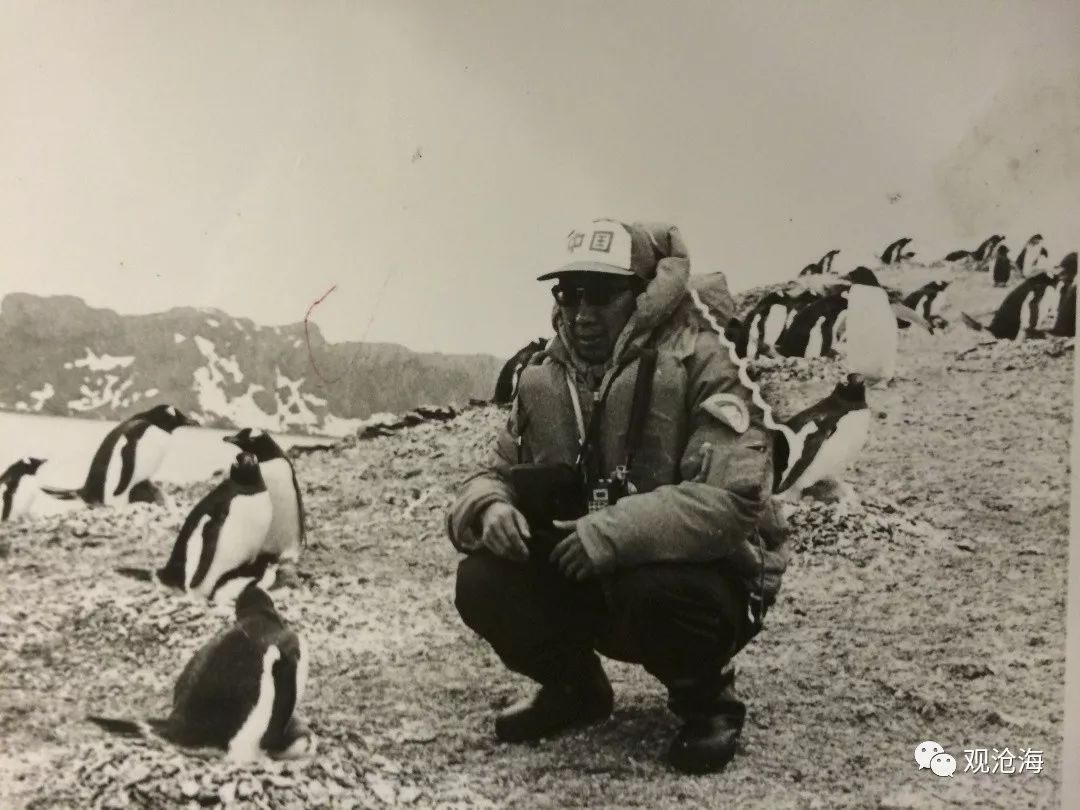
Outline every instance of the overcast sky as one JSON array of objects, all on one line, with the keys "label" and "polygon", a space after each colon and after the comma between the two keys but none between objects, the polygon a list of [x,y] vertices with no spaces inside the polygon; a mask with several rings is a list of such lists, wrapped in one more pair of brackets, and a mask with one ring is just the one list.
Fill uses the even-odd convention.
[{"label": "overcast sky", "polygon": [[388,340],[420,350],[509,352],[549,331],[550,295],[534,277],[562,259],[565,235],[576,222],[602,217],[673,220],[684,231],[696,272],[725,270],[735,290],[791,276],[832,247],[841,249],[836,270],[870,262],[898,236],[911,236],[919,256],[933,259],[1002,231],[1015,246],[1039,230],[1055,263],[1080,240],[1080,2],[868,2],[457,2],[57,2],[5,0],[0,15],[0,293],[72,294],[124,313],[160,311],[180,304],[218,308],[269,325],[300,321],[311,301],[338,285],[313,316],[329,340]]}]

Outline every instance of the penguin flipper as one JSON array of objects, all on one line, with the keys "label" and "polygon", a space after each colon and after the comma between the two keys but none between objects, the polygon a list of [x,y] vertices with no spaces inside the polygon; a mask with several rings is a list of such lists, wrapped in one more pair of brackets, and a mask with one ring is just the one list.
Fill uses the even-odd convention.
[{"label": "penguin flipper", "polygon": [[301,491],[293,465],[290,462],[290,467],[293,486],[296,493],[300,545],[306,545],[306,518]]},{"label": "penguin flipper", "polygon": [[796,483],[813,461],[824,442],[835,433],[836,427],[835,423],[823,425],[815,423],[816,430],[810,432],[804,440],[801,455],[795,462],[792,468],[781,483],[778,492],[784,493]]},{"label": "penguin flipper", "polygon": [[960,313],[963,321],[968,327],[976,331],[985,331],[986,328],[978,321],[962,311]]},{"label": "penguin flipper", "polygon": [[892,310],[897,317],[909,323],[915,324],[926,330],[930,334],[934,333],[933,327],[926,319],[910,308],[898,302],[895,302],[890,304]]},{"label": "penguin flipper", "polygon": [[80,499],[83,497],[81,489],[61,488],[43,485],[39,487],[41,491],[55,498],[66,501]]}]

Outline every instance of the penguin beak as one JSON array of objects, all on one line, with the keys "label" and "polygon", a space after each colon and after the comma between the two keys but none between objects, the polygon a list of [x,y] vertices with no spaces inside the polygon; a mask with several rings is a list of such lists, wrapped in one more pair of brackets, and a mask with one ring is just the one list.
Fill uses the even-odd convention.
[{"label": "penguin beak", "polygon": [[185,414],[180,414],[181,419],[180,422],[180,427],[188,426],[193,427],[200,426],[200,423],[192,418],[192,417]]},{"label": "penguin beak", "polygon": [[223,441],[234,445],[239,446],[239,437],[237,433],[232,435],[228,435],[223,437]]},{"label": "penguin beak", "polygon": [[929,334],[933,334],[933,328],[924,318],[914,311],[901,303],[891,303],[891,309],[898,318],[910,324],[915,324],[926,330]]}]

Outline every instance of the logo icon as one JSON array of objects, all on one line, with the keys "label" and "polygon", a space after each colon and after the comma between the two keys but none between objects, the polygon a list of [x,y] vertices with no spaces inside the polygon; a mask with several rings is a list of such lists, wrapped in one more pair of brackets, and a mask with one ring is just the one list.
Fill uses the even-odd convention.
[{"label": "logo icon", "polygon": [[930,768],[938,777],[951,777],[954,773],[956,769],[956,761],[954,757],[947,753],[939,753],[931,758]]},{"label": "logo icon", "polygon": [[944,753],[944,749],[937,742],[931,741],[925,741],[918,746],[915,750],[915,758],[920,770],[930,768],[933,758],[938,755]]},{"label": "logo icon", "polygon": [[611,247],[614,234],[612,231],[593,231],[592,238],[589,246],[589,250],[599,252],[610,252]]}]

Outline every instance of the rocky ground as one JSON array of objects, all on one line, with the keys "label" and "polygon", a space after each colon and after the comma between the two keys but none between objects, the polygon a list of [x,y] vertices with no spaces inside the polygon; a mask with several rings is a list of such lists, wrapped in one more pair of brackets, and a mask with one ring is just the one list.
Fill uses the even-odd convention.
[{"label": "rocky ground", "polygon": [[[504,410],[472,407],[450,422],[421,424],[295,459],[309,514],[311,540],[299,589],[274,593],[279,609],[309,640],[314,660],[303,715],[319,737],[319,754],[308,761],[236,766],[207,753],[183,754],[159,743],[111,738],[82,719],[88,712],[131,717],[162,716],[169,704],[173,679],[189,655],[231,618],[115,574],[114,567],[159,565],[187,509],[210,485],[169,489],[177,509],[138,504],[123,512],[86,511],[0,527],[0,806],[25,808],[207,806],[265,807],[628,807],[893,808],[1057,806],[1062,737],[1070,431],[1074,353],[1072,339],[983,346],[960,324],[933,336],[911,330],[902,337],[900,378],[888,389],[868,393],[875,415],[870,442],[847,478],[862,500],[859,506],[805,501],[791,519],[795,555],[765,629],[738,657],[738,685],[750,708],[740,754],[724,774],[695,778],[676,775],[656,760],[676,726],[659,685],[630,665],[607,662],[617,699],[614,717],[600,726],[530,746],[502,746],[491,738],[491,714],[527,689],[527,681],[504,671],[488,648],[460,624],[452,603],[456,555],[443,535],[443,517],[461,478],[484,456]],[[842,371],[830,361],[785,361],[761,370],[763,385],[784,417],[826,394]],[[1042,772],[966,773],[964,749],[1040,750]],[[956,757],[957,773],[945,779],[915,766],[913,749],[928,738]],[[996,296],[984,275],[956,274],[967,311],[985,312]],[[923,277],[892,278],[896,287],[915,288]]]}]

